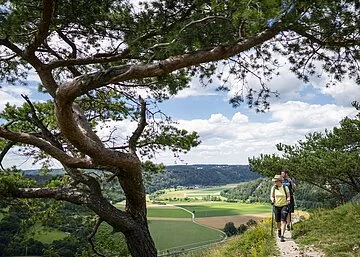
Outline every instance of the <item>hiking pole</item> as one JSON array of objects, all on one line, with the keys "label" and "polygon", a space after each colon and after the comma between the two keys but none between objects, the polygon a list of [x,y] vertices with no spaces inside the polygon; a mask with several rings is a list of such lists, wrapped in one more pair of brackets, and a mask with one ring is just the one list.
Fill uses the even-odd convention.
[{"label": "hiking pole", "polygon": [[272,215],[271,222],[271,236],[273,236],[273,225],[274,211],[274,206],[272,202],[271,207],[272,205],[272,213],[271,217]]}]

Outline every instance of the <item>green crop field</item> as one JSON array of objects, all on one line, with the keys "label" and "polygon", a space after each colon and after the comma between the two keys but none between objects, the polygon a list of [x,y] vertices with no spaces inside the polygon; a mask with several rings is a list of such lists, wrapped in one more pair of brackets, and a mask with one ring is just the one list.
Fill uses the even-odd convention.
[{"label": "green crop field", "polygon": [[147,209],[148,215],[146,216],[150,217],[169,218],[190,218],[193,216],[192,215],[184,210],[180,209],[176,207],[152,207]]},{"label": "green crop field", "polygon": [[223,234],[216,230],[201,226],[194,223],[190,221],[175,221],[151,220],[149,223],[149,228],[158,250],[161,251],[169,249],[173,250],[178,249],[184,249],[191,248],[196,246],[208,244],[214,242],[219,241],[223,238]]},{"label": "green crop field", "polygon": [[43,226],[39,224],[35,224],[35,225],[31,227],[29,231],[27,233],[27,237],[32,238],[41,242],[45,244],[49,244],[53,242],[55,240],[61,240],[68,236],[66,233],[58,230],[46,227]]},{"label": "green crop field", "polygon": [[216,202],[205,202],[207,203],[197,204],[179,205],[177,206],[182,207],[192,212],[195,212],[195,217],[199,218],[202,217],[207,217],[228,216],[241,215],[254,214],[258,214],[271,212],[271,208],[269,204],[252,204],[238,203]]}]

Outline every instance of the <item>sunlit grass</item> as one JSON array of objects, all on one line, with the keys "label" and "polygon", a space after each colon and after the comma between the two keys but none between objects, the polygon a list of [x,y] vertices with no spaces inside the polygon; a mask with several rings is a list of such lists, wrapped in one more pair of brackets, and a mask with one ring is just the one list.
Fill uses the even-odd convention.
[{"label": "sunlit grass", "polygon": [[190,221],[172,221],[154,220],[149,221],[149,228],[156,245],[157,249],[160,251],[170,249],[173,251],[177,249],[185,249],[214,242],[219,241],[223,238],[223,234],[216,230],[201,226]]},{"label": "sunlit grass", "polygon": [[31,227],[27,233],[27,238],[32,238],[45,244],[50,244],[55,240],[61,240],[68,236],[68,234],[59,230],[47,227],[45,227],[39,224],[36,224]]},{"label": "sunlit grass", "polygon": [[325,210],[321,209],[315,211],[310,215],[310,219],[301,222],[294,225],[294,229],[293,236],[298,243],[309,245],[314,245],[323,250],[326,255],[330,257],[353,256],[360,256],[360,203],[350,203],[331,210]]},{"label": "sunlit grass", "polygon": [[221,245],[217,245],[209,248],[205,250],[185,254],[180,256],[187,257],[231,257],[235,256],[240,257],[251,256],[262,257],[275,256],[279,253],[276,247],[274,247],[275,243],[275,237],[271,236],[270,230],[271,228],[271,223],[270,219],[265,219],[264,221],[259,223],[256,227],[252,227],[243,234],[230,238],[227,242]]}]

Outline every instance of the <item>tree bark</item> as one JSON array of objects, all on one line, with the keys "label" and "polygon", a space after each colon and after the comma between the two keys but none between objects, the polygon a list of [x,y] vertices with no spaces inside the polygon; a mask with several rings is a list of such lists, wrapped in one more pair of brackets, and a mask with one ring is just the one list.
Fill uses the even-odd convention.
[{"label": "tree bark", "polygon": [[152,257],[157,256],[157,250],[150,234],[147,221],[146,196],[142,177],[140,161],[139,161],[138,165],[134,166],[132,170],[125,171],[118,171],[119,175],[117,176],[126,196],[126,204],[125,211],[121,211],[108,202],[108,200],[101,196],[95,195],[90,195],[87,206],[91,209],[104,221],[105,221],[115,229],[113,230],[122,232],[125,236],[128,248],[133,257]]},{"label": "tree bark", "polygon": [[128,248],[131,253],[133,257],[156,257],[157,255],[157,251],[154,243],[149,232],[147,223],[146,222],[143,224],[138,224],[138,226],[132,230],[129,231],[125,233],[124,234],[126,238]]}]

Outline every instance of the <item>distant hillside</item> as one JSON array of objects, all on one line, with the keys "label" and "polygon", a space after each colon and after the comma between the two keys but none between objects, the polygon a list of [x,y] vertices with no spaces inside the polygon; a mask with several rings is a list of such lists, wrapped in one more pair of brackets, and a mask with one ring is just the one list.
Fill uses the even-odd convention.
[{"label": "distant hillside", "polygon": [[250,170],[248,165],[174,165],[166,167],[167,172],[154,175],[151,180],[152,181],[146,183],[147,191],[151,193],[157,190],[178,186],[188,186],[201,185],[199,186],[221,185],[244,182],[253,180],[259,178],[260,174],[250,171]]},{"label": "distant hillside", "polygon": [[[167,188],[178,186],[193,186],[197,185],[202,186],[212,186],[230,184],[250,181],[261,177],[259,174],[251,171],[250,170],[248,165],[206,165],[198,164],[196,165],[174,165],[166,166],[166,172],[153,175],[150,181],[146,179],[145,185],[148,193]],[[29,170],[25,171],[26,175],[41,181],[47,180],[54,175],[60,175],[64,174],[63,169],[54,169],[53,171],[45,176],[39,176],[39,170]]]}]

